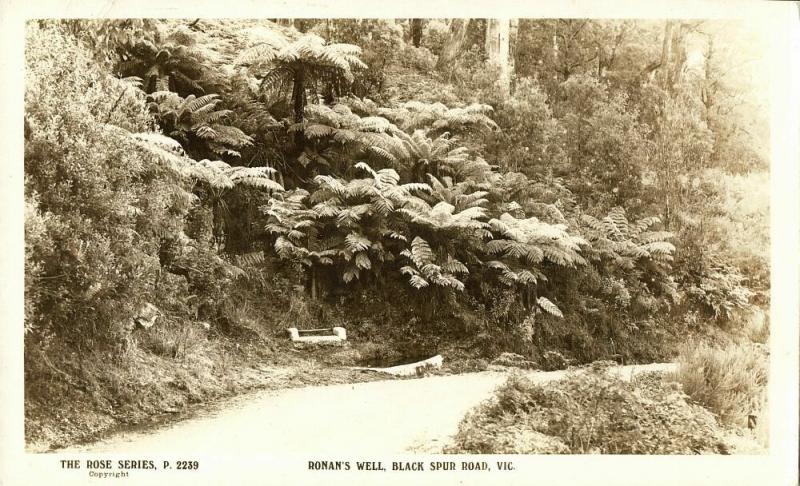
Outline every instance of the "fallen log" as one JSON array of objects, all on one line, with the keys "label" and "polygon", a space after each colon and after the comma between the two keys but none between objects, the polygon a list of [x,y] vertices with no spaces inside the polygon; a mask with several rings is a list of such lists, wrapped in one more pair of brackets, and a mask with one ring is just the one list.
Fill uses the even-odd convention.
[{"label": "fallen log", "polygon": [[365,371],[370,371],[390,374],[396,376],[407,376],[418,375],[429,369],[436,369],[441,368],[443,361],[443,357],[439,355],[434,356],[434,357],[414,363],[394,366],[385,368],[359,367],[350,367],[349,369]]}]

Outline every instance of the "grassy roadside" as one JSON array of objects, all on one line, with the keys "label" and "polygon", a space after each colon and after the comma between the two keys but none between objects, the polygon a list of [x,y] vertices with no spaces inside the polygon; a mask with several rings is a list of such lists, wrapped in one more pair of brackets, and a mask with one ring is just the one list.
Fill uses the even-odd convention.
[{"label": "grassy roadside", "polygon": [[121,429],[151,426],[184,418],[216,401],[251,391],[392,379],[389,375],[347,370],[357,352],[349,348],[334,348],[300,352],[293,349],[289,343],[254,335],[247,338],[216,335],[194,342],[191,349],[177,356],[154,353],[145,346],[143,336],[118,357],[110,351],[95,350],[81,354],[52,346],[45,351],[35,348],[26,358],[25,401],[25,429],[26,447],[29,452],[42,452],[77,444],[91,442]]},{"label": "grassy roadside", "polygon": [[569,371],[563,380],[539,384],[520,374],[513,374],[491,397],[467,414],[451,444],[444,450],[449,453],[476,454],[764,454],[769,448],[766,390],[768,355],[760,343],[712,347],[702,343],[687,347],[679,357],[675,372],[642,372],[629,381],[609,372],[615,365],[611,362],[597,362],[580,371]]},{"label": "grassy roadside", "polygon": [[[250,325],[204,328],[200,323],[175,320],[135,331],[122,349],[94,347],[86,344],[61,343],[57,340],[26,342],[25,365],[25,437],[28,450],[36,452],[56,449],[79,443],[90,442],[115,431],[136,427],[147,427],[184,418],[194,410],[203,408],[216,401],[251,391],[393,379],[388,375],[348,370],[350,366],[391,366],[415,361],[439,354],[444,356],[444,366],[434,374],[456,374],[486,370],[498,365],[521,366],[517,362],[505,363],[502,358],[507,355],[544,370],[563,369],[571,360],[552,350],[543,354],[544,359],[521,356],[489,349],[482,342],[473,340],[445,341],[435,328],[425,334],[377,333],[353,320],[347,324],[350,342],[347,347],[296,351],[284,336],[283,323],[271,323],[262,318]],[[303,322],[309,328],[316,321],[310,314],[290,315],[290,322]]]}]

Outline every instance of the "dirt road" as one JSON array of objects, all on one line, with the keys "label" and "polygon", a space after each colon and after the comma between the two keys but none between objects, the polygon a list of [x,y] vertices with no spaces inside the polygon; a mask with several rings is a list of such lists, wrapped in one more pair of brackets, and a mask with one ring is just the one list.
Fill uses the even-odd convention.
[{"label": "dirt road", "polygon": [[[461,375],[428,377],[420,379],[312,387],[262,392],[227,401],[201,415],[158,429],[120,434],[90,445],[70,449],[64,452],[154,453],[169,452],[214,453],[271,453],[275,454],[314,453],[365,453],[440,452],[467,411],[491,395],[492,391],[507,378],[509,372],[489,371]],[[619,367],[618,371],[625,377],[640,371],[669,369],[669,363]],[[564,371],[550,372],[528,372],[530,377],[540,383],[563,377]]]}]

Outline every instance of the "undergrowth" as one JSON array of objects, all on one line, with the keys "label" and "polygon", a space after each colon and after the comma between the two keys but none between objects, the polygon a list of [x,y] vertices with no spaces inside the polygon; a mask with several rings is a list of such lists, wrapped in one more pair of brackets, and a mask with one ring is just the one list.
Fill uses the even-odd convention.
[{"label": "undergrowth", "polygon": [[628,382],[610,372],[608,368],[612,363],[604,363],[586,371],[570,373],[564,380],[546,384],[538,384],[521,375],[512,376],[496,393],[494,397],[470,412],[461,424],[453,444],[446,452],[454,453],[529,454],[696,454],[725,452],[727,447],[714,416],[700,406],[689,403],[686,396],[676,385],[663,381],[660,374],[644,374]]}]

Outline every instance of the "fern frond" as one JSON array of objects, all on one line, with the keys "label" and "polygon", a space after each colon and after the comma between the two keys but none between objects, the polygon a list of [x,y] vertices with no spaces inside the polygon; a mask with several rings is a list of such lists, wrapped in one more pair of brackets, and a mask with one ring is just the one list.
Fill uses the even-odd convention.
[{"label": "fern frond", "polygon": [[661,241],[655,241],[657,242],[648,243],[643,245],[642,244],[640,248],[648,252],[649,254],[654,255],[658,254],[665,255],[671,255],[675,250],[675,246],[669,242]]},{"label": "fern frond", "polygon": [[409,280],[410,284],[415,288],[418,289],[424,288],[429,286],[429,284],[427,280],[418,275],[412,275]]},{"label": "fern frond", "polygon": [[240,266],[251,266],[260,265],[265,262],[265,256],[263,251],[258,251],[237,255],[235,257],[236,263]]},{"label": "fern frond", "polygon": [[136,133],[130,135],[135,141],[142,142],[144,147],[157,147],[174,153],[178,155],[185,156],[185,153],[180,143],[173,139],[157,133],[150,132]]},{"label": "fern frond", "polygon": [[336,196],[342,197],[346,195],[345,186],[339,180],[330,176],[324,175],[319,175],[314,178],[315,182],[320,185],[326,187],[333,192]]},{"label": "fern frond", "polygon": [[433,253],[427,241],[418,236],[412,240],[411,247],[410,257],[417,267],[421,268],[425,265],[433,261]]},{"label": "fern frond", "polygon": [[660,223],[660,219],[657,217],[648,217],[643,219],[636,222],[633,227],[632,231],[637,235],[641,233],[647,229],[655,224]]},{"label": "fern frond", "polygon": [[363,235],[356,233],[349,233],[345,238],[347,249],[353,252],[364,251],[368,249],[371,245],[371,241]]},{"label": "fern frond", "polygon": [[206,113],[205,108],[211,110],[216,105],[208,105],[196,111],[195,113],[202,115],[202,121],[205,123],[217,123],[223,119],[234,113],[230,110],[225,110],[211,111]]},{"label": "fern frond", "polygon": [[284,189],[282,185],[270,178],[271,174],[275,173],[275,169],[264,167],[233,167],[226,171],[233,183],[264,189],[275,191],[283,191]]},{"label": "fern frond", "polygon": [[637,239],[640,244],[652,243],[655,242],[668,240],[674,236],[673,232],[663,231],[657,231],[655,232],[644,232],[639,235]]},{"label": "fern frond", "polygon": [[182,111],[185,110],[190,112],[194,112],[208,105],[215,106],[220,102],[219,98],[217,94],[210,94],[195,98],[193,94],[186,98],[182,106],[180,106],[178,111]]},{"label": "fern frond", "polygon": [[383,235],[390,237],[388,238],[395,239],[401,241],[407,242],[407,238],[403,235],[395,232],[393,231],[386,231]]},{"label": "fern frond", "polygon": [[400,270],[401,274],[406,275],[419,275],[419,272],[414,268],[410,266],[402,266]]},{"label": "fern frond", "polygon": [[207,126],[199,126],[194,132],[201,138],[209,140],[215,140],[218,136],[217,132],[212,129],[211,127]]},{"label": "fern frond", "polygon": [[414,191],[424,192],[428,193],[433,192],[431,188],[428,184],[422,183],[407,183],[400,186],[400,187],[409,192]]},{"label": "fern frond", "polygon": [[335,129],[325,125],[313,124],[305,127],[303,131],[306,137],[310,139],[316,139],[330,136],[335,133]]},{"label": "fern frond", "polygon": [[448,273],[455,274],[468,274],[469,272],[468,268],[461,262],[451,257],[449,257],[447,261],[442,266],[442,270]]},{"label": "fern frond", "polygon": [[354,262],[357,268],[368,270],[371,268],[371,263],[369,258],[366,253],[360,252],[356,254]]},{"label": "fern frond", "polygon": [[277,55],[276,46],[264,43],[249,48],[242,52],[236,60],[234,65],[247,65],[256,62],[269,63],[276,59]]},{"label": "fern frond", "polygon": [[368,150],[382,159],[389,162],[396,162],[397,158],[388,151],[383,148],[376,146],[368,146]]},{"label": "fern frond", "polygon": [[360,273],[358,268],[354,266],[348,267],[346,271],[342,274],[342,278],[345,283],[349,283],[354,280],[359,278],[359,273]]},{"label": "fern frond", "polygon": [[210,124],[211,128],[217,133],[214,142],[238,148],[252,145],[253,139],[237,128],[231,126],[216,124]]},{"label": "fern frond", "polygon": [[536,285],[539,279],[530,271],[526,270],[522,270],[517,273],[517,281],[525,285]]},{"label": "fern frond", "polygon": [[445,287],[449,287],[459,291],[463,291],[465,287],[463,282],[459,281],[455,276],[448,274],[440,274],[436,275],[435,282],[438,285]]},{"label": "fern frond", "polygon": [[621,207],[618,206],[613,208],[609,213],[609,218],[613,221],[615,226],[623,236],[627,236],[630,233],[628,225],[628,221],[625,215],[625,210]]},{"label": "fern frond", "polygon": [[559,308],[553,303],[548,299],[544,297],[539,297],[537,300],[538,306],[546,312],[556,317],[563,318],[563,314]]}]

